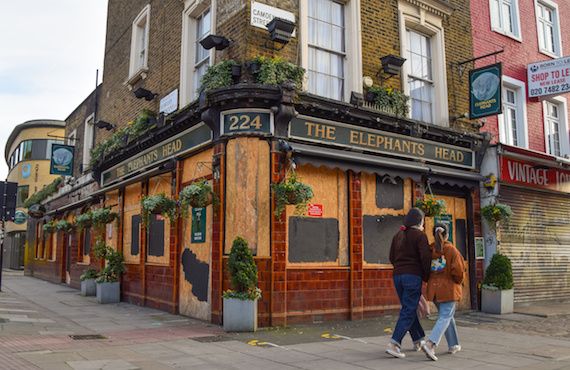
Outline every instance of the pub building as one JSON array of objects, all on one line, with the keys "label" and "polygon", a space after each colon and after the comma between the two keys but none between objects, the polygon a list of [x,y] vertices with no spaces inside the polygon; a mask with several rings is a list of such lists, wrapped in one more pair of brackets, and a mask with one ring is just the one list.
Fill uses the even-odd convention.
[{"label": "pub building", "polygon": [[482,205],[501,203],[509,205],[513,211],[509,222],[500,222],[495,231],[484,223],[484,229],[487,263],[496,251],[508,256],[512,260],[514,284],[514,300],[518,305],[539,301],[567,299],[570,295],[570,220],[569,216],[570,204],[570,163],[567,159],[539,152],[503,144],[499,144],[489,147],[481,168],[481,173],[489,178],[496,177],[498,181],[494,185],[494,180],[488,181],[481,191]]}]

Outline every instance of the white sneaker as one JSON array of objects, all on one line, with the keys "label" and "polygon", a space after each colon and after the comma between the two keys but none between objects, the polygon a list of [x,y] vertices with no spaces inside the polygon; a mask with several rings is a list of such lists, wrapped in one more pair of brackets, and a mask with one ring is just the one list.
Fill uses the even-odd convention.
[{"label": "white sneaker", "polygon": [[417,342],[414,342],[414,347],[413,349],[417,352],[421,351],[421,346],[425,344],[425,341],[423,340],[421,340]]},{"label": "white sneaker", "polygon": [[393,343],[389,343],[387,348],[385,352],[391,355],[396,358],[400,358],[401,359],[406,357],[406,356],[397,345]]},{"label": "white sneaker", "polygon": [[422,351],[425,353],[428,358],[434,361],[437,361],[438,359],[433,349],[426,343],[424,343],[421,347]]},{"label": "white sneaker", "polygon": [[451,354],[455,354],[460,351],[461,351],[462,348],[461,345],[455,345],[450,347],[449,346],[448,353]]}]

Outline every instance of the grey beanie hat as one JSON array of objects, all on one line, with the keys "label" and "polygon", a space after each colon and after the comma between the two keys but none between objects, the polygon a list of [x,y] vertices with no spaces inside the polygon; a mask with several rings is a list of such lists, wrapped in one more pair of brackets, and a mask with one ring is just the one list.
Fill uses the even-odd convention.
[{"label": "grey beanie hat", "polygon": [[421,209],[417,208],[412,208],[407,214],[404,219],[404,226],[408,228],[414,226],[419,226],[424,218],[424,213]]}]

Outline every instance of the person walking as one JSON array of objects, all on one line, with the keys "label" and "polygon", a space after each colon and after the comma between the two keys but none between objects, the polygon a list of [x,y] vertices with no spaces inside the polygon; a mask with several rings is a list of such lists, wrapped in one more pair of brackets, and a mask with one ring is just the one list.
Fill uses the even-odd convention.
[{"label": "person walking", "polygon": [[434,235],[435,241],[430,247],[432,252],[431,271],[430,276],[428,281],[426,299],[435,303],[439,312],[439,317],[426,343],[422,345],[422,349],[428,358],[434,361],[438,359],[435,352],[444,334],[448,345],[448,352],[453,354],[461,350],[458,337],[454,316],[457,302],[461,300],[462,296],[462,284],[464,280],[464,260],[462,256],[455,246],[448,239],[448,232],[447,225],[442,223],[437,223],[434,227]]},{"label": "person walking", "polygon": [[418,208],[412,208],[404,218],[404,224],[393,238],[390,251],[390,261],[394,267],[393,274],[394,285],[398,295],[401,305],[399,317],[390,342],[386,350],[387,353],[397,358],[404,358],[405,354],[401,351],[401,344],[405,334],[409,331],[416,349],[420,349],[424,342],[425,333],[416,314],[422,291],[422,281],[427,281],[429,276],[431,259],[431,254],[427,237],[423,231],[424,221],[424,213]]}]

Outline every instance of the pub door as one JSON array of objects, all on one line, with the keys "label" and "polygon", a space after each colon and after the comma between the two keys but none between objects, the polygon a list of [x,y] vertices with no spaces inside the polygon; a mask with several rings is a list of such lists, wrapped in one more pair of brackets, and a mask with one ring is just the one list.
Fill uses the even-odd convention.
[{"label": "pub door", "polygon": [[447,224],[450,231],[449,239],[461,253],[465,262],[465,278],[463,284],[463,295],[462,299],[459,303],[458,309],[463,310],[471,310],[469,264],[468,242],[467,217],[467,199],[459,197],[435,195],[436,199],[445,201],[446,205],[446,213],[438,217],[426,217],[425,227],[425,231],[428,237],[430,244],[434,242],[433,230],[434,222],[442,222]]}]

